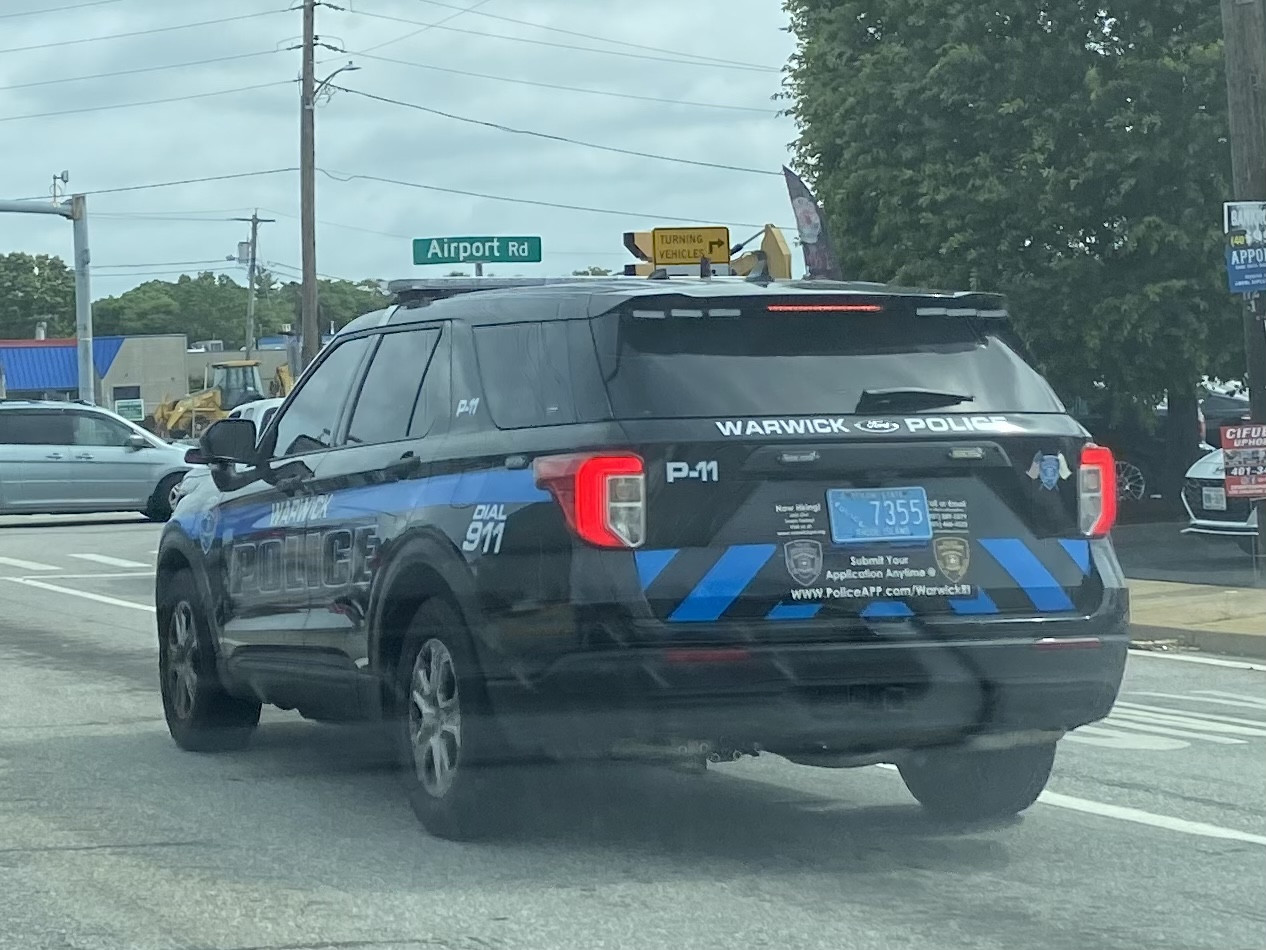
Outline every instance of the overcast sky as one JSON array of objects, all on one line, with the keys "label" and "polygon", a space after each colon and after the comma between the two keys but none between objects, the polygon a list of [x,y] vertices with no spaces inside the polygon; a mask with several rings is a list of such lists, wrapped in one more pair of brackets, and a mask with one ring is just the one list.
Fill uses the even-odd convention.
[{"label": "overcast sky", "polygon": [[[317,109],[317,179],[318,272],[349,279],[440,275],[449,268],[412,265],[411,237],[452,235],[541,235],[545,263],[513,267],[513,272],[560,274],[591,264],[617,268],[631,260],[620,245],[623,231],[675,224],[728,223],[737,242],[767,222],[788,226],[793,220],[779,170],[796,131],[774,101],[793,42],[778,0],[692,5],[675,0],[342,0],[317,9],[318,39],[343,51],[319,50],[318,80],[350,60],[359,68],[334,79],[340,86],[472,119],[622,149],[756,170],[732,170],[638,157],[509,132],[339,91]],[[225,0],[210,5],[155,0],[4,0],[0,5],[0,199],[48,196],[54,173],[70,171],[69,192],[88,192],[94,298],[116,294],[146,280],[220,267],[242,281],[245,269],[223,261],[247,235],[247,225],[224,219],[258,212],[278,221],[261,229],[260,254],[282,277],[297,278],[299,262],[299,184],[297,171],[109,193],[115,189],[297,166],[300,10],[283,10],[286,0]],[[71,255],[71,228],[59,218],[0,214],[0,251]],[[348,176],[369,176],[445,189],[620,212],[607,214],[468,196]]]}]

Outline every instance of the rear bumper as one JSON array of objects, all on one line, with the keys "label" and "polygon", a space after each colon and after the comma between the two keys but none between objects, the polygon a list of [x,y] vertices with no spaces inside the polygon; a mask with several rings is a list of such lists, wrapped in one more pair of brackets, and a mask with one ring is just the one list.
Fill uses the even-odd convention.
[{"label": "rear bumper", "polygon": [[678,738],[707,741],[722,748],[828,752],[851,755],[960,742],[972,737],[1028,731],[1061,732],[1106,717],[1119,690],[1128,648],[1128,595],[1122,590],[1106,598],[1103,609],[1090,616],[978,624],[975,638],[958,622],[951,630],[899,622],[876,623],[868,640],[832,643],[758,645],[731,638],[727,647],[645,647],[577,653],[559,659],[530,683],[517,680],[488,683],[493,709],[514,745],[596,755],[628,739]]}]

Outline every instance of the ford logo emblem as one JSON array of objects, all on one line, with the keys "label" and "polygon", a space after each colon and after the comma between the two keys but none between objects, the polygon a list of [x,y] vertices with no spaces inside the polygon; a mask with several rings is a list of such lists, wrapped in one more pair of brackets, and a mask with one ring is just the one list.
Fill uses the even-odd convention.
[{"label": "ford logo emblem", "polygon": [[889,433],[897,431],[901,428],[900,424],[889,420],[873,419],[867,419],[856,424],[856,428],[862,431],[874,433]]}]

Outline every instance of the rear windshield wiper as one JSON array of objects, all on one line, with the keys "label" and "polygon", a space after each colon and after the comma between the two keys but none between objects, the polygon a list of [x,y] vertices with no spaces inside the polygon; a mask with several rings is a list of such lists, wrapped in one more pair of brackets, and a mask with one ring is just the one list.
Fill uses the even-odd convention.
[{"label": "rear windshield wiper", "polygon": [[893,388],[889,389],[871,389],[863,390],[854,410],[857,413],[879,412],[896,410],[909,411],[946,407],[973,400],[973,395],[918,388]]}]

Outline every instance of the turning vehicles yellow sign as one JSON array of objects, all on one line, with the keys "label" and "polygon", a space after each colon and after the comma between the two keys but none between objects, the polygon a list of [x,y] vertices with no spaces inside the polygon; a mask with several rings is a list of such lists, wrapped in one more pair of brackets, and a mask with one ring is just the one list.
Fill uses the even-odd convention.
[{"label": "turning vehicles yellow sign", "polygon": [[690,228],[657,228],[652,231],[652,259],[655,266],[673,266],[696,265],[706,256],[713,265],[728,265],[730,261],[730,243],[728,227],[694,227]]}]

